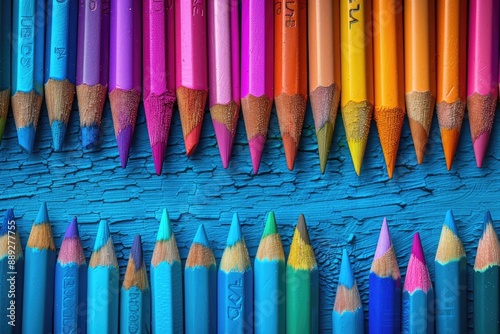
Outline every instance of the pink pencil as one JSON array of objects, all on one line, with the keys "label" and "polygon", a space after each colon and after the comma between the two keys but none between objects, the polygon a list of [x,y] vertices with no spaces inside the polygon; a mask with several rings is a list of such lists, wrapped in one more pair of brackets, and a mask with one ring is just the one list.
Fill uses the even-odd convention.
[{"label": "pink pencil", "polygon": [[186,149],[186,153],[189,157],[193,152],[198,144],[203,120],[204,112],[208,90],[207,67],[207,48],[206,44],[207,34],[206,25],[207,23],[206,0],[175,0],[175,7],[176,65],[176,89],[178,103]]},{"label": "pink pencil", "polygon": [[254,174],[258,171],[267,134],[273,100],[274,70],[273,64],[274,60],[274,5],[272,1],[250,0],[242,0],[242,45],[241,52],[242,56],[241,63],[241,103],[250,150]]},{"label": "pink pencil", "polygon": [[477,166],[481,168],[487,148],[494,117],[498,95],[498,76],[499,34],[500,0],[471,0],[469,10],[468,80],[467,95],[467,103],[472,139]]},{"label": "pink pencil", "polygon": [[175,92],[175,14],[173,1],[143,0],[143,91],[144,105],[150,141],[156,173],[160,176],[168,139],[173,108],[176,99]]},{"label": "pink pencil", "polygon": [[239,115],[240,101],[239,50],[239,43],[238,0],[213,0],[208,2],[208,34],[209,86],[209,107],[224,169],[228,167]]}]

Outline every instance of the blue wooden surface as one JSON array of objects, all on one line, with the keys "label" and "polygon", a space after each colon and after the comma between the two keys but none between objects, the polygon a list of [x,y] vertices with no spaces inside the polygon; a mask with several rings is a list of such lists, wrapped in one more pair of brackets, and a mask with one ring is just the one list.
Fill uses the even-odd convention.
[{"label": "blue wooden surface", "polygon": [[178,113],[174,114],[163,174],[156,176],[150,151],[144,112],[141,106],[127,169],[121,169],[108,102],[101,129],[101,148],[84,153],[80,147],[78,112],[74,109],[70,119],[64,149],[59,153],[52,151],[47,112],[44,108],[37,133],[34,153],[30,156],[18,147],[13,119],[10,114],[0,150],[0,211],[2,215],[8,207],[14,207],[24,248],[33,221],[42,201],[47,201],[57,248],[61,244],[64,230],[73,215],[78,216],[83,245],[88,260],[95,238],[99,220],[108,219],[115,244],[122,277],[134,235],[142,233],[146,263],[150,263],[162,210],[165,206],[169,211],[183,264],[198,225],[204,223],[217,260],[222,256],[233,213],[238,211],[243,232],[253,262],[268,211],[274,209],[286,255],[299,213],[305,214],[320,270],[320,328],[328,332],[331,328],[331,314],[338,277],[342,248],[348,249],[367,318],[368,276],[383,216],[387,216],[401,270],[404,275],[409,257],[413,231],[420,231],[431,275],[434,280],[433,261],[446,209],[453,208],[468,257],[469,313],[468,325],[472,331],[472,267],[485,210],[491,210],[494,219],[500,220],[499,184],[500,134],[498,117],[495,123],[489,150],[482,169],[476,168],[470,138],[469,123],[465,118],[459,149],[451,172],[446,170],[436,117],[434,121],[424,164],[417,165],[408,125],[404,126],[394,179],[388,180],[376,129],[373,123],[360,178],[355,174],[345,139],[342,121],[339,115],[326,174],[320,175],[312,114],[308,109],[294,172],[287,170],[276,117],[274,112],[259,175],[253,175],[243,122],[241,116],[229,169],[222,168],[209,113],[205,118],[200,145],[192,158],[186,158]]}]

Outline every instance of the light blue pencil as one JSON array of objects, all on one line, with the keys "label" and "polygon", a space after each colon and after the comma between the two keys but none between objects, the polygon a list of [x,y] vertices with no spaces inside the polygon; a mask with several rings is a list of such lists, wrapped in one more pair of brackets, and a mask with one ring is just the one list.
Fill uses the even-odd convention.
[{"label": "light blue pencil", "polygon": [[22,328],[24,334],[41,334],[52,333],[53,325],[54,273],[55,275],[56,252],[46,205],[47,204],[43,203],[34,222],[28,241],[25,253],[25,269]]},{"label": "light blue pencil", "polygon": [[94,245],[94,249],[90,260],[88,269],[87,310],[88,323],[87,328],[87,334],[118,334],[118,308],[119,286],[119,269],[116,255],[108,225],[106,221],[102,220],[99,225],[97,237]]},{"label": "light blue pencil", "polygon": [[183,333],[183,308],[182,277],[180,257],[168,214],[164,208],[152,258],[151,271],[152,313],[152,320],[153,332],[158,333]]}]

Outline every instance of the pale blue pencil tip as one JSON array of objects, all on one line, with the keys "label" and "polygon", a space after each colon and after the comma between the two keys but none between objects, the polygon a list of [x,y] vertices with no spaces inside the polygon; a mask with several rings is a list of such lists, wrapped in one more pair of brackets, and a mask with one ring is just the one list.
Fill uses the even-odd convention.
[{"label": "pale blue pencil tip", "polygon": [[163,210],[163,211],[161,220],[157,236],[157,241],[169,241],[172,235],[172,231],[171,222],[169,218],[168,213],[166,209]]},{"label": "pale blue pencil tip", "polygon": [[51,222],[49,220],[47,206],[45,202],[43,202],[39,210],[38,214],[34,222],[36,226],[37,225],[38,225]]},{"label": "pale blue pencil tip", "polygon": [[456,235],[458,235],[458,233],[455,222],[454,217],[452,210],[448,210],[446,214],[445,220],[444,224]]},{"label": "pale blue pencil tip", "polygon": [[195,236],[193,240],[193,243],[196,243],[205,246],[206,248],[210,248],[208,238],[203,224],[200,224],[200,225]]},{"label": "pale blue pencil tip", "polygon": [[99,135],[99,128],[96,124],[91,126],[85,126],[81,128],[82,144],[83,148],[88,149],[90,149],[97,146]]},{"label": "pale blue pencil tip", "polygon": [[339,278],[339,285],[343,285],[350,289],[351,289],[354,283],[354,275],[352,269],[347,252],[344,248],[342,256],[342,260]]},{"label": "pale blue pencil tip", "polygon": [[63,122],[57,121],[53,121],[51,126],[53,142],[53,147],[55,151],[61,151],[63,146],[65,134],[66,134],[66,124]]},{"label": "pale blue pencil tip", "polygon": [[489,211],[488,210],[485,214],[484,218],[483,229],[483,234],[486,231],[488,224],[493,224],[491,215]]},{"label": "pale blue pencil tip", "polygon": [[35,129],[33,125],[31,125],[24,127],[20,128],[17,130],[18,138],[18,142],[21,147],[29,153],[32,153],[34,145],[35,133]]},{"label": "pale blue pencil tip", "polygon": [[238,217],[237,213],[236,212],[233,216],[232,224],[231,225],[227,240],[227,246],[232,246],[238,242],[242,241],[242,235],[241,228]]},{"label": "pale blue pencil tip", "polygon": [[99,224],[98,231],[94,246],[94,251],[97,251],[101,249],[108,241],[110,237],[110,232],[108,223],[104,220],[101,220]]}]

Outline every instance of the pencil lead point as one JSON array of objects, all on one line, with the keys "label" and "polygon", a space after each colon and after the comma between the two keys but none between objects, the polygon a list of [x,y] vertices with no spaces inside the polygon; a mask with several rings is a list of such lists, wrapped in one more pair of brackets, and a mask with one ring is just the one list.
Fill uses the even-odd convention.
[{"label": "pencil lead point", "polygon": [[456,235],[458,235],[458,233],[454,217],[452,210],[448,210],[445,217],[445,220],[444,224]]},{"label": "pencil lead point", "polygon": [[64,142],[64,140],[66,132],[66,125],[64,122],[60,121],[54,120],[51,125],[51,129],[53,141],[53,145],[54,151],[58,152],[62,150]]},{"label": "pencil lead point", "polygon": [[99,128],[96,124],[91,126],[85,126],[81,127],[81,133],[82,147],[85,149],[91,149],[97,146],[99,137]]},{"label": "pencil lead point", "polygon": [[268,214],[265,226],[262,237],[263,238],[269,235],[275,234],[277,233],[277,229],[274,212],[272,211],[271,210]]},{"label": "pencil lead point", "polygon": [[474,151],[476,160],[477,168],[481,168],[487,151],[489,139],[490,137],[490,132],[486,131],[476,138],[476,139],[473,143]]},{"label": "pencil lead point", "polygon": [[161,175],[165,152],[166,147],[166,143],[162,142],[158,142],[152,147],[152,151],[155,169],[157,176]]},{"label": "pencil lead point", "polygon": [[288,168],[291,172],[294,168],[295,159],[297,154],[297,146],[295,143],[294,139],[290,136],[286,134],[282,137],[283,141],[283,142],[286,160]]},{"label": "pencil lead point", "polygon": [[65,239],[71,238],[75,238],[79,237],[79,233],[77,221],[77,217],[74,217],[69,225],[66,230],[64,238]]},{"label": "pencil lead point", "polygon": [[30,154],[32,153],[34,145],[35,133],[35,129],[33,125],[28,125],[28,126],[20,128],[17,130],[18,138],[18,142],[20,146]]},{"label": "pencil lead point", "polygon": [[390,235],[386,218],[384,217],[382,225],[379,236],[375,254],[374,258],[377,259],[383,256],[392,246],[392,241]]},{"label": "pencil lead point", "polygon": [[326,122],[322,128],[317,132],[318,152],[319,156],[321,173],[324,174],[325,172],[332,140],[333,136],[333,132],[334,130],[330,122]]},{"label": "pencil lead point", "polygon": [[94,251],[97,251],[103,247],[108,241],[111,235],[107,221],[103,220],[100,220],[97,235],[94,245]]},{"label": "pencil lead point", "polygon": [[263,136],[259,134],[249,141],[249,145],[250,149],[252,163],[254,174],[257,174],[259,170],[262,155],[265,144],[266,138]]},{"label": "pencil lead point", "polygon": [[343,249],[341,265],[339,279],[339,285],[343,285],[347,287],[349,289],[351,289],[354,284],[354,276],[349,258],[346,249]]},{"label": "pencil lead point", "polygon": [[220,123],[213,119],[213,124],[216,136],[216,138],[223,166],[226,170],[228,168],[229,162],[231,156],[233,144],[234,137],[234,133],[231,133],[225,125]]},{"label": "pencil lead point", "polygon": [[169,241],[172,236],[172,228],[168,213],[166,209],[163,210],[163,211],[161,220],[157,236],[157,241]]},{"label": "pencil lead point", "polygon": [[241,227],[239,221],[239,219],[237,213],[234,213],[231,226],[230,229],[227,240],[227,246],[232,246],[238,242],[242,240],[242,234]]},{"label": "pencil lead point", "polygon": [[201,123],[195,127],[185,138],[185,142],[186,154],[188,157],[192,155],[196,149],[197,146],[199,142],[202,124]]},{"label": "pencil lead point", "polygon": [[210,247],[204,224],[200,224],[200,226],[199,226],[196,234],[193,240],[193,244],[194,243],[200,244],[208,248]]},{"label": "pencil lead point", "polygon": [[303,214],[300,214],[298,220],[297,227],[296,225],[296,230],[299,232],[302,239],[307,245],[311,245],[311,244],[307,228],[305,218]]},{"label": "pencil lead point", "polygon": [[46,202],[42,203],[37,216],[35,220],[35,224],[37,225],[45,223],[50,223],[47,207]]},{"label": "pencil lead point", "polygon": [[420,236],[418,232],[416,232],[413,237],[412,252],[413,255],[425,265],[426,261],[425,260],[423,249],[421,243]]},{"label": "pencil lead point", "polygon": [[130,147],[134,131],[133,127],[129,125],[130,126],[127,126],[118,133],[117,137],[117,141],[120,158],[120,160],[122,168],[126,168],[129,154]]},{"label": "pencil lead point", "polygon": [[133,260],[135,265],[135,271],[136,271],[140,270],[143,264],[143,252],[141,236],[140,235],[136,235],[134,239],[132,247],[130,252],[130,256]]}]

